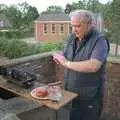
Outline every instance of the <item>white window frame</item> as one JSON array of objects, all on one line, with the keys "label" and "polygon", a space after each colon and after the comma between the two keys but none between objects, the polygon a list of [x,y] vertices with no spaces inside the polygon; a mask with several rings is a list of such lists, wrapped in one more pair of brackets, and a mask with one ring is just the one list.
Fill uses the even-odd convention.
[{"label": "white window frame", "polygon": [[[55,34],[56,32],[56,25],[57,24],[53,23],[52,22],[51,27],[52,34]],[[54,31],[53,29],[54,26]]]},{"label": "white window frame", "polygon": [[48,25],[49,24],[45,23],[43,25],[43,33],[46,34],[48,33]]}]

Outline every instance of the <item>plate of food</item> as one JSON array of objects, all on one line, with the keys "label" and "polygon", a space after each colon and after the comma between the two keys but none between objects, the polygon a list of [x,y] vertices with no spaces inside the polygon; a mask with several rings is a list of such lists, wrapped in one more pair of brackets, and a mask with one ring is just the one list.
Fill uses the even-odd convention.
[{"label": "plate of food", "polygon": [[31,96],[37,99],[40,99],[43,100],[41,99],[45,100],[49,99],[48,96],[48,87],[46,86],[40,86],[42,87],[38,87],[32,90],[31,92]]}]

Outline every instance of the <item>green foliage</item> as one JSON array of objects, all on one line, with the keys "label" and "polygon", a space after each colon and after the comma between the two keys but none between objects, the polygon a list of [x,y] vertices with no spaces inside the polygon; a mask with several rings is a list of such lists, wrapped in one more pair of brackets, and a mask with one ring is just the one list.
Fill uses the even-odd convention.
[{"label": "green foliage", "polygon": [[43,45],[39,44],[36,45],[28,44],[25,42],[15,39],[7,39],[3,37],[3,38],[0,39],[0,55],[3,56],[10,58],[10,59],[17,58],[30,55],[38,53],[48,52],[54,50],[61,50],[63,48],[63,44],[61,43],[57,44],[59,43],[51,43],[41,44]]},{"label": "green foliage", "polygon": [[0,14],[6,14],[7,6],[4,4],[0,4]]},{"label": "green foliage", "polygon": [[78,2],[74,2],[71,4],[67,4],[66,6],[66,10],[67,8],[69,12],[77,9],[85,9],[90,10],[94,12],[98,12],[98,13],[102,11],[102,7],[105,5],[103,5],[97,0],[85,0],[81,1],[79,0]]},{"label": "green foliage", "polygon": [[47,52],[51,51],[60,50],[62,49],[64,45],[63,44],[65,43],[60,42],[62,43],[46,43],[40,46],[38,46],[41,53],[42,52]]},{"label": "green foliage", "polygon": [[41,14],[56,13],[63,13],[64,10],[59,6],[54,6],[53,5],[49,6],[46,10],[47,11],[43,11]]},{"label": "green foliage", "polygon": [[27,2],[22,2],[24,3],[18,4],[17,8],[19,8],[22,14],[22,17],[23,25],[28,25],[28,27],[30,22],[35,20],[39,15],[37,8],[28,4]]},{"label": "green foliage", "polygon": [[18,29],[19,30],[12,30],[4,31],[0,31],[0,36],[3,37],[10,39],[14,38],[18,38],[16,39],[21,38],[32,37],[34,33],[32,28],[30,29],[28,29],[24,30],[26,29],[22,30]]},{"label": "green foliage", "polygon": [[0,47],[1,45],[0,50],[0,55],[7,56],[5,57],[12,58],[16,58],[32,54],[36,53],[36,49],[33,49],[36,47],[33,45],[28,45],[27,43],[14,39],[9,39],[4,38],[0,39]]},{"label": "green foliage", "polygon": [[[1,12],[5,14],[5,16],[7,16],[8,21],[9,19],[10,25],[11,25],[13,29],[29,28],[29,26],[31,23],[32,22],[36,19],[39,15],[37,8],[28,4],[28,3],[25,2],[20,4],[14,5],[12,5],[8,7],[4,5],[1,5],[0,8],[0,14]],[[32,29],[34,27],[33,25]]]},{"label": "green foliage", "polygon": [[115,42],[116,41],[118,44],[120,40],[120,35],[119,37],[120,33],[119,29],[120,27],[120,21],[119,23],[120,17],[120,10],[119,5],[120,7],[120,1],[118,0],[114,0],[111,5],[111,9],[112,9],[114,14],[112,14],[112,23],[114,24],[111,25],[111,29],[113,33],[114,38],[116,38]]},{"label": "green foliage", "polygon": [[18,6],[10,6],[7,10],[7,14],[6,15],[9,20],[12,27],[12,28],[19,29],[22,24],[22,15],[21,11],[16,7]]}]

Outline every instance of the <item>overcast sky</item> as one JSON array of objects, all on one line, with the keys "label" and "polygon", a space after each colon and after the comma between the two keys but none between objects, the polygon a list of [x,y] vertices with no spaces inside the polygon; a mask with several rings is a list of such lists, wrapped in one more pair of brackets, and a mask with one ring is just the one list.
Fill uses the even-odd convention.
[{"label": "overcast sky", "polygon": [[[68,3],[77,2],[80,0],[0,0],[0,4],[4,4],[8,5],[20,3],[25,2],[25,1],[29,4],[36,7],[38,9],[39,13],[43,11],[45,11],[48,6],[53,5],[62,6],[60,7],[65,8],[65,5]],[[98,0],[102,3],[106,3],[111,0]]]}]

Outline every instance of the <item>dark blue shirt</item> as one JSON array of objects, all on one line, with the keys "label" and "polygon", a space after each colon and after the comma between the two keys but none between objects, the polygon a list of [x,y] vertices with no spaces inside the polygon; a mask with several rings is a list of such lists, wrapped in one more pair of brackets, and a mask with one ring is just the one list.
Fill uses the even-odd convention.
[{"label": "dark blue shirt", "polygon": [[95,47],[92,52],[91,58],[96,59],[102,62],[104,62],[105,61],[108,54],[108,46],[106,40],[101,40],[97,42]]}]

